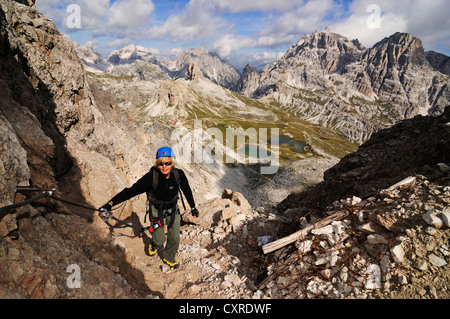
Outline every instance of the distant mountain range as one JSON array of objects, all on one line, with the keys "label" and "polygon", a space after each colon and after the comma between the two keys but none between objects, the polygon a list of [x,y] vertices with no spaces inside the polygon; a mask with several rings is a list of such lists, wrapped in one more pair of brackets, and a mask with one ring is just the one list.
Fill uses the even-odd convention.
[{"label": "distant mountain range", "polygon": [[152,64],[156,66],[168,75],[171,79],[184,78],[190,63],[194,63],[201,72],[203,76],[216,84],[226,88],[234,88],[240,79],[240,72],[227,62],[214,53],[208,51],[202,48],[196,49],[185,50],[175,59],[163,58],[158,60],[149,50],[141,46],[128,45],[119,50],[111,52],[107,59],[94,51],[90,45],[86,45],[82,46],[76,45],[76,48],[82,62],[85,66],[87,71],[95,73],[104,72],[115,74],[119,73],[124,74],[124,68],[120,66],[128,66],[128,69],[138,73],[142,72],[142,68],[136,68],[136,62],[142,66],[146,64]]},{"label": "distant mountain range", "polygon": [[267,66],[260,72],[249,66],[243,71],[238,88],[240,93],[252,98],[270,97],[287,110],[310,122],[331,128],[336,131],[359,143],[366,141],[371,134],[381,128],[388,127],[400,120],[411,118],[417,115],[440,115],[450,102],[449,81],[450,58],[442,54],[424,51],[421,40],[406,33],[397,33],[376,43],[372,48],[365,49],[357,40],[350,40],[338,34],[318,31],[311,35],[306,35],[295,44],[291,46],[284,56]]},{"label": "distant mountain range", "polygon": [[290,47],[281,58],[266,66],[260,71],[248,64],[242,73],[216,54],[203,49],[195,49],[185,50],[174,60],[166,58],[158,59],[145,47],[129,45],[111,53],[107,60],[87,46],[77,46],[78,53],[87,70],[91,72],[106,72],[117,75],[132,74],[141,80],[168,79],[174,80],[185,77],[190,64],[203,77],[218,85],[253,99],[269,99],[294,115],[313,123],[332,129],[353,141],[361,143],[367,140],[371,134],[382,128],[388,127],[400,120],[410,118],[416,115],[439,115],[450,102],[449,86],[450,60],[448,56],[433,51],[425,52],[421,40],[406,33],[397,33],[378,42],[371,48],[366,48],[357,40],[350,40],[341,35],[325,31],[318,31],[310,35],[306,35]]}]

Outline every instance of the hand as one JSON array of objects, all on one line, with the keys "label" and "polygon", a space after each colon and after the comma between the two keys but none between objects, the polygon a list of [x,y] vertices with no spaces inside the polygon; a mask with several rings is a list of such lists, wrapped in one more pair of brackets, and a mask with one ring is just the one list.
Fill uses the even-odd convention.
[{"label": "hand", "polygon": [[198,218],[199,216],[199,212],[195,207],[191,209],[191,213],[193,217]]}]

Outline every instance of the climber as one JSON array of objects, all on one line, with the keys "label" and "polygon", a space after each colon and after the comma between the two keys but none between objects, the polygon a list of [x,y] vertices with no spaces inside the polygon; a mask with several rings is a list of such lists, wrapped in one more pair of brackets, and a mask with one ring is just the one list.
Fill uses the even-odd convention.
[{"label": "climber", "polygon": [[146,192],[148,201],[148,213],[151,225],[150,230],[152,235],[152,239],[148,249],[149,255],[154,256],[162,248],[166,238],[164,227],[159,227],[167,224],[167,242],[161,256],[164,263],[174,269],[179,268],[179,263],[175,258],[179,246],[180,238],[180,226],[181,216],[178,207],[178,193],[180,189],[185,196],[191,208],[191,213],[194,218],[198,218],[199,212],[195,207],[195,203],[192,192],[185,174],[181,169],[175,168],[175,156],[173,150],[169,147],[161,147],[156,154],[156,162],[149,172],[129,188],[124,189],[110,200],[107,204],[103,205],[100,209],[110,211],[114,205],[117,205],[133,197]]}]

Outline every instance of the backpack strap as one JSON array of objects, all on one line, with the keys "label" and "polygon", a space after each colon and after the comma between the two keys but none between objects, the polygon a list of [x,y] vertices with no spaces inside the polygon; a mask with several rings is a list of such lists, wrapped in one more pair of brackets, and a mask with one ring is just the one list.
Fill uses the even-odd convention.
[{"label": "backpack strap", "polygon": [[152,191],[156,190],[158,183],[158,173],[155,167],[153,166],[150,170],[150,171],[152,174],[152,185],[151,189],[146,192],[147,197],[146,206],[146,212],[144,218],[144,223],[146,223],[147,214],[148,215],[150,214],[152,202],[154,198]]},{"label": "backpack strap", "polygon": [[153,168],[152,166],[151,171],[153,170],[153,175],[152,186],[152,190],[156,190],[157,189],[158,181],[158,172],[154,166]]},{"label": "backpack strap", "polygon": [[[184,201],[183,196],[180,185],[180,174],[178,169],[174,167],[172,170],[173,174],[177,184],[179,193],[183,206],[184,210],[186,210],[186,207]],[[172,216],[169,226],[168,224],[168,228],[171,228],[173,224],[175,219],[175,215],[177,212],[175,211],[177,199],[174,204],[172,211]]]},{"label": "backpack strap", "polygon": [[178,187],[180,186],[180,180],[179,171],[178,169],[174,167],[172,170],[173,173],[177,183]]},{"label": "backpack strap", "polygon": [[184,211],[186,211],[186,206],[183,198],[183,194],[181,190],[180,183],[180,181],[179,170],[176,168],[173,169],[174,176],[176,180],[178,187],[180,197],[183,205]]}]

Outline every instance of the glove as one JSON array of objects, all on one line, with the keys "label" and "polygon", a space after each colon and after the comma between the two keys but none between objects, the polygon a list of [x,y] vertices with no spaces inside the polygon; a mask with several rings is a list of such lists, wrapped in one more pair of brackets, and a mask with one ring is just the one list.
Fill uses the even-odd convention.
[{"label": "glove", "polygon": [[112,207],[112,203],[111,201],[107,203],[101,207],[100,208],[99,210],[104,210],[111,211]]},{"label": "glove", "polygon": [[193,217],[198,218],[199,216],[199,212],[195,207],[191,209],[191,213]]}]

